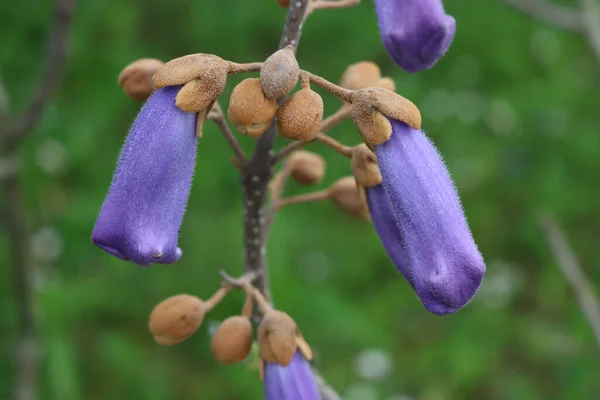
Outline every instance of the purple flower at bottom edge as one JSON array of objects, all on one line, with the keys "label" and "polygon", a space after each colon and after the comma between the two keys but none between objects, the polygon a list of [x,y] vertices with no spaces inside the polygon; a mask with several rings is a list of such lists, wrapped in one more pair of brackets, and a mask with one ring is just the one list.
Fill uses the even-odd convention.
[{"label": "purple flower at bottom edge", "polygon": [[454,37],[456,29],[456,23],[453,17],[445,13],[441,0],[375,0],[375,5],[381,39],[386,49],[395,62],[409,73],[417,72],[431,67],[446,53]]},{"label": "purple flower at bottom edge", "polygon": [[265,369],[264,380],[265,400],[320,400],[314,376],[308,363],[298,350],[290,363],[286,368],[276,363],[266,363]]},{"label": "purple flower at bottom edge", "polygon": [[100,248],[121,259],[145,266],[155,263],[175,263],[181,256],[181,249],[177,247],[178,237],[190,190],[195,166],[196,148],[195,126],[197,114],[184,112],[175,106],[175,98],[181,86],[160,88],[146,102],[137,117],[124,144],[108,194],[104,201],[92,234],[92,241]]},{"label": "purple flower at bottom edge", "polygon": [[374,226],[391,260],[412,286],[425,307],[432,313],[440,315],[454,313],[467,304],[477,291],[485,274],[485,263],[474,241],[462,209],[458,195],[448,171],[435,147],[421,131],[414,130],[402,122],[391,120],[393,132],[389,140],[375,147],[378,163],[383,179],[381,184],[367,189],[367,199]]}]

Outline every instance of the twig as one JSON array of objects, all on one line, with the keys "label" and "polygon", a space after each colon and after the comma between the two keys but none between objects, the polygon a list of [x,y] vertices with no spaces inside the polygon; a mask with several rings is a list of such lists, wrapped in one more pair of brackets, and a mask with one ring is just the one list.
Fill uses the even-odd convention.
[{"label": "twig", "polygon": [[582,14],[578,11],[565,6],[555,4],[546,0],[502,0],[507,4],[537,19],[542,20],[550,24],[563,29],[579,32],[583,31],[583,25]]},{"label": "twig", "polygon": [[315,378],[321,399],[322,400],[342,400],[341,396],[337,394],[337,392],[330,386],[326,382],[320,375],[315,368],[312,368],[312,371]]},{"label": "twig", "polygon": [[586,33],[587,39],[594,54],[598,65],[600,68],[600,7],[596,1],[597,0],[580,0],[581,13],[583,24],[583,31]]},{"label": "twig", "polygon": [[320,201],[326,200],[330,198],[330,194],[328,190],[321,191],[310,193],[293,196],[281,199],[276,202],[273,206],[274,209],[278,210],[284,207],[291,205]]},{"label": "twig", "polygon": [[224,116],[221,108],[218,103],[214,103],[213,108],[211,111],[215,110],[210,115],[210,119],[212,119],[218,127],[222,133],[225,139],[232,149],[234,151],[237,163],[241,168],[249,161],[239,143],[235,137],[228,124]]},{"label": "twig", "polygon": [[540,225],[546,235],[546,239],[555,259],[563,274],[566,280],[570,285],[578,300],[580,307],[593,331],[598,346],[600,347],[600,302],[586,276],[574,253],[568,244],[565,236],[556,223],[555,219],[552,215],[540,216]]},{"label": "twig", "polygon": [[37,123],[41,117],[54,90],[59,83],[67,53],[67,49],[68,35],[71,21],[75,6],[75,0],[57,0],[53,18],[54,23],[50,35],[45,68],[41,74],[37,88],[28,107],[18,121],[13,124],[13,128],[9,130],[4,139],[4,145],[5,151],[10,152],[27,136]]},{"label": "twig", "polygon": [[[255,287],[263,293],[267,300],[272,301],[268,288],[268,277],[265,256],[265,242],[266,237],[263,233],[262,229],[264,222],[264,208],[268,184],[273,175],[273,169],[272,151],[277,131],[276,119],[274,119],[268,131],[258,140],[252,157],[241,173],[244,205],[244,240],[245,272],[253,271],[258,274],[258,278],[255,282]],[[279,45],[279,50],[291,44],[296,49],[299,43],[301,35],[301,29],[305,19],[309,0],[297,0],[290,3],[288,14]],[[279,98],[278,105],[285,99]]]},{"label": "twig", "polygon": [[337,152],[347,158],[352,158],[352,148],[344,145],[332,138],[324,134],[318,134],[315,139],[315,140],[319,141],[323,143]]},{"label": "twig", "polygon": [[[341,107],[333,114],[324,119],[321,124],[320,133],[324,134],[340,123],[351,115],[351,106],[345,105]],[[297,141],[290,144],[281,149],[274,157],[274,162],[276,163],[282,161],[290,155],[295,151],[303,147],[309,143],[312,143],[312,141],[306,142]]]},{"label": "twig", "polygon": [[13,290],[18,313],[18,340],[16,348],[16,380],[14,392],[14,400],[35,400],[37,391],[38,357],[37,331],[32,289],[32,273],[29,258],[29,237],[26,214],[23,204],[21,189],[21,179],[15,158],[15,153],[18,146],[28,135],[40,119],[53,91],[58,84],[66,56],[69,27],[74,9],[75,0],[57,0],[53,16],[53,24],[49,38],[46,65],[41,75],[35,92],[28,106],[21,116],[7,121],[7,116],[2,116],[0,127],[0,155],[6,168],[0,179],[3,193],[0,213],[9,236]]}]

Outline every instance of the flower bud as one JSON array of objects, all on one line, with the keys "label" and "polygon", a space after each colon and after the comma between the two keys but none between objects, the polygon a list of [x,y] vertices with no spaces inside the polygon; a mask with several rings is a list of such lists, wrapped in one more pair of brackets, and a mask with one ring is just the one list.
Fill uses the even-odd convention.
[{"label": "flower bud", "polygon": [[382,78],[381,78],[376,82],[374,86],[377,87],[383,88],[389,90],[393,92],[396,90],[396,85],[394,81],[390,78],[388,77],[384,77]]},{"label": "flower bud", "polygon": [[226,365],[234,364],[242,361],[246,359],[251,349],[253,340],[252,335],[252,325],[249,319],[243,316],[234,316],[228,318],[222,323],[211,341],[211,349],[216,360],[220,363]]},{"label": "flower bud", "polygon": [[374,86],[381,76],[380,68],[374,63],[370,61],[362,61],[351,65],[345,71],[340,80],[340,86],[352,90],[356,90]]},{"label": "flower bud", "polygon": [[284,48],[274,53],[265,60],[260,72],[260,78],[265,96],[269,99],[275,99],[289,93],[296,85],[299,77],[300,69],[294,53],[294,47],[289,45]]},{"label": "flower bud", "polygon": [[357,183],[364,187],[372,187],[378,185],[382,180],[382,176],[378,166],[376,156],[365,144],[361,144],[353,149],[351,162],[353,173]]},{"label": "flower bud", "polygon": [[151,95],[154,90],[152,82],[152,78],[159,68],[160,68],[165,64],[161,61],[156,59],[145,58],[134,61],[123,69],[119,75],[118,80],[120,86],[128,97],[138,100],[145,100]]},{"label": "flower bud", "polygon": [[369,215],[368,208],[365,202],[364,196],[361,196],[354,177],[349,176],[340,179],[330,186],[329,191],[330,197],[339,209],[360,218],[369,219]]},{"label": "flower bud", "polygon": [[152,310],[149,320],[149,329],[158,345],[169,346],[179,343],[191,336],[200,326],[204,317],[203,301],[197,297],[186,294],[180,294],[166,299],[161,302]]},{"label": "flower bud", "polygon": [[297,337],[299,333],[297,326],[293,319],[286,313],[279,311],[270,311],[264,315],[263,319],[258,329],[259,356],[264,360],[271,363],[278,363],[283,366],[287,366],[291,361],[297,349]]},{"label": "flower bud", "polygon": [[284,8],[288,8],[290,3],[290,0],[277,0],[277,1],[280,6]]},{"label": "flower bud", "polygon": [[285,137],[292,140],[308,141],[313,140],[319,131],[323,117],[324,107],[322,97],[308,87],[304,87],[295,93],[284,102],[279,108],[277,112],[277,123],[280,134]]},{"label": "flower bud", "polygon": [[304,185],[312,185],[321,182],[325,174],[326,166],[325,160],[319,155],[315,153],[301,150],[298,150],[291,155],[288,161],[288,166],[292,179],[297,182]]},{"label": "flower bud", "polygon": [[277,111],[276,99],[267,99],[264,95],[260,79],[256,78],[247,78],[235,87],[231,95],[228,113],[228,117],[238,131],[243,134],[254,138],[258,138],[267,131]]}]

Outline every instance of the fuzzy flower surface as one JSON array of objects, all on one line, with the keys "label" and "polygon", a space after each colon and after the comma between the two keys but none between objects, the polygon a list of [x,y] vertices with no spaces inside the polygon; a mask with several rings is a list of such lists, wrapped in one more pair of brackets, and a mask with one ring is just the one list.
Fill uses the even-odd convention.
[{"label": "fuzzy flower surface", "polygon": [[110,188],[102,206],[92,234],[93,243],[107,252],[123,260],[147,267],[155,263],[169,264],[176,262],[183,254],[178,245],[178,236],[191,187],[196,155],[196,137],[195,132],[196,114],[183,112],[175,104],[175,98],[181,86],[174,86],[156,90],[142,108],[132,126],[120,155]]},{"label": "fuzzy flower surface", "polygon": [[308,363],[304,358],[299,350],[297,351],[289,365],[284,367],[277,363],[266,363],[265,369],[264,380],[265,400],[320,400],[314,376]]},{"label": "fuzzy flower surface", "polygon": [[485,272],[485,264],[470,231],[456,190],[448,171],[437,150],[423,132],[411,128],[402,122],[390,120],[393,131],[389,140],[375,147],[379,167],[383,178],[381,184],[366,189],[368,204],[374,226],[391,260],[412,286],[422,303],[430,312],[440,315],[454,313],[467,304],[478,290]]},{"label": "fuzzy flower surface", "polygon": [[451,16],[446,14],[441,0],[375,0],[375,5],[381,39],[387,51],[396,63],[408,72],[413,73],[432,67],[447,51],[455,35],[456,27],[455,19]]}]

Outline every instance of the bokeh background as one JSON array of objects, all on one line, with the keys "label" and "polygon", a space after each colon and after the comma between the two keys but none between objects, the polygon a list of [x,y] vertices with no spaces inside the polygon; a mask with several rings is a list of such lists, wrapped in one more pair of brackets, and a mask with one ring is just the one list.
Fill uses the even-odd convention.
[{"label": "bokeh background", "polygon": [[[282,210],[275,222],[267,251],[273,294],[278,306],[294,317],[316,353],[315,363],[326,380],[347,400],[542,399],[595,399],[600,391],[600,358],[593,334],[538,225],[539,212],[552,212],[564,229],[593,286],[600,287],[599,231],[600,227],[600,69],[584,37],[534,19],[498,1],[446,1],[447,12],[457,18],[457,36],[448,54],[432,69],[411,76],[394,65],[380,43],[372,2],[366,1],[353,9],[316,11],[307,21],[298,54],[300,66],[335,82],[350,63],[372,59],[396,82],[398,91],[421,107],[424,128],[439,147],[457,184],[474,236],[487,262],[487,274],[479,293],[467,307],[453,316],[439,317],[429,314],[388,259],[370,223],[350,218],[328,203],[300,205]],[[219,269],[236,275],[242,272],[241,197],[238,172],[229,163],[230,151],[214,124],[208,123],[198,149],[196,176],[180,242],[184,255],[177,265],[142,268],[117,260],[92,245],[90,235],[125,135],[141,104],[124,97],[117,84],[117,75],[128,62],[145,56],[168,60],[197,51],[241,62],[262,61],[275,50],[286,13],[274,0],[145,0],[80,0],[70,38],[70,53],[62,81],[42,120],[20,150],[34,272],[35,304],[41,350],[39,399],[147,399],[262,399],[262,388],[253,362],[223,368],[213,360],[208,343],[219,321],[240,310],[244,296],[235,291],[207,317],[202,328],[190,340],[169,349],[156,346],[146,328],[149,311],[163,298],[183,292],[207,298],[220,286]],[[13,113],[26,104],[44,59],[52,2],[47,0],[1,1],[0,6],[0,71]],[[0,234],[0,399],[10,399],[14,384],[13,353],[19,337],[6,231]],[[308,147],[328,158],[328,172],[320,190],[350,172],[349,163],[329,149],[313,143]],[[360,140],[349,120],[331,132],[348,145]],[[323,91],[327,114],[336,110],[340,101]],[[231,77],[220,103],[226,106],[229,93],[243,77]],[[287,193],[294,194],[312,190],[291,185]],[[253,141],[240,139],[249,152]],[[564,0],[562,4],[576,7],[579,2]]]}]

